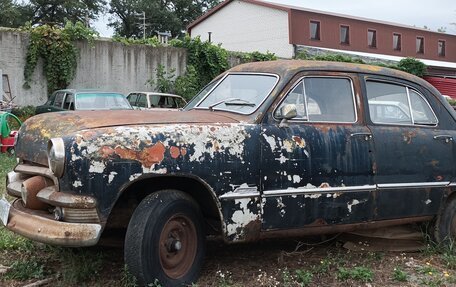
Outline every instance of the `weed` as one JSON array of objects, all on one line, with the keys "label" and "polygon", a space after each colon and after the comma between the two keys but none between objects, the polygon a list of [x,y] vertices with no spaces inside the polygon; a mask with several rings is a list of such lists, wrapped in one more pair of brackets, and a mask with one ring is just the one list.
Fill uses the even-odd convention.
[{"label": "weed", "polygon": [[39,261],[33,257],[27,260],[19,260],[15,261],[10,265],[11,269],[3,276],[7,279],[21,280],[22,281],[32,279],[43,279],[45,274],[44,269],[44,265]]},{"label": "weed", "polygon": [[338,280],[343,281],[350,279],[351,279],[364,282],[372,282],[373,280],[374,273],[373,272],[370,268],[364,267],[355,267],[351,269],[340,267],[339,269],[338,267],[337,278]]},{"label": "weed", "polygon": [[127,266],[125,265],[124,264],[121,275],[121,280],[120,285],[123,287],[137,287],[137,280],[129,271]]},{"label": "weed", "polygon": [[319,265],[316,265],[312,266],[312,269],[314,273],[321,274],[328,274],[330,270],[332,264],[334,264],[328,259],[326,258],[321,260]]},{"label": "weed", "polygon": [[233,284],[231,276],[232,276],[231,272],[227,271],[225,273],[220,270],[216,272],[216,274],[218,278],[218,286],[221,287],[227,287],[232,285]]},{"label": "weed", "polygon": [[408,278],[408,277],[407,273],[400,268],[399,267],[395,267],[397,268],[394,268],[392,278],[393,276],[393,280],[401,282],[406,282]]},{"label": "weed", "polygon": [[285,268],[282,272],[282,282],[284,287],[287,287],[292,286],[292,282],[294,281],[293,275],[291,275],[291,274],[287,268]]},{"label": "weed", "polygon": [[148,284],[147,286],[150,287],[162,287],[162,286],[158,279],[155,279],[154,282]]},{"label": "weed", "polygon": [[[81,249],[55,249],[59,250],[60,256],[62,262],[61,275],[62,279],[61,282],[63,286],[78,284],[90,280],[96,279],[103,266],[103,255],[100,253],[93,254],[93,251]],[[82,261],[85,264],[81,264]]]},{"label": "weed", "polygon": [[19,236],[9,231],[4,227],[0,225],[0,250],[18,250],[26,252],[30,252],[34,249],[34,245],[33,242],[21,236]]},{"label": "weed", "polygon": [[310,271],[306,271],[299,269],[298,269],[295,271],[296,275],[296,280],[299,284],[300,282],[300,286],[308,286],[312,281],[313,275]]}]

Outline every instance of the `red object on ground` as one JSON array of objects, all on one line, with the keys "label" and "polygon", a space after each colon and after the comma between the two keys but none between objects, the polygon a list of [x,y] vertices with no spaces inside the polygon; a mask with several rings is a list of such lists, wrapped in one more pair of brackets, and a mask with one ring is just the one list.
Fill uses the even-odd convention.
[{"label": "red object on ground", "polygon": [[0,135],[1,145],[0,152],[4,153],[8,151],[8,149],[14,147],[15,139],[15,137],[17,133],[17,131],[12,131],[9,136],[9,137],[4,138],[1,136]]}]

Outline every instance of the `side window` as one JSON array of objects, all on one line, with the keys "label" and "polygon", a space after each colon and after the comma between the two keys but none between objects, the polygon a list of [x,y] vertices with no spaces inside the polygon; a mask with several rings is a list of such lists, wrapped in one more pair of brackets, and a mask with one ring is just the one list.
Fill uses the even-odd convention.
[{"label": "side window", "polygon": [[145,94],[140,94],[138,95],[137,106],[140,107],[147,107],[147,98]]},{"label": "side window", "polygon": [[366,83],[370,118],[373,123],[384,124],[388,124],[411,125],[415,124],[420,125],[437,125],[437,119],[424,97],[417,92],[403,85],[380,82],[368,81]]},{"label": "side window", "polygon": [[413,119],[415,124],[424,125],[436,125],[438,122],[436,117],[429,105],[422,95],[413,90],[409,89],[409,91],[412,113]]},{"label": "side window", "polygon": [[72,94],[67,94],[65,98],[65,100],[63,108],[67,110],[74,110],[74,95]]},{"label": "side window", "polygon": [[136,106],[136,103],[138,95],[136,94],[129,94],[127,98],[130,104],[130,105],[135,106]]},{"label": "side window", "polygon": [[344,122],[351,123],[356,121],[356,116],[353,93],[351,81],[345,78],[315,77],[307,77],[300,81],[288,95],[282,103],[277,111],[285,104],[295,104],[297,111],[297,120],[306,120],[312,122]]},{"label": "side window", "polygon": [[57,93],[55,99],[53,106],[60,108],[62,108],[62,106],[64,99],[64,95],[66,94],[62,93]]}]

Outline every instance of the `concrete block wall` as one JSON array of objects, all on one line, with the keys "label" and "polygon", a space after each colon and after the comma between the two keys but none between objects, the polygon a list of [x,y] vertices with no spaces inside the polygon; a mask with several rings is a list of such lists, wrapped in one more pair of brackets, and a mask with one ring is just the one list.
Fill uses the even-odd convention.
[{"label": "concrete block wall", "polygon": [[[92,45],[86,42],[76,43],[79,49],[78,64],[75,77],[68,88],[93,88],[119,92],[125,94],[131,91],[153,91],[152,87],[147,84],[148,79],[155,78],[158,66],[162,64],[169,73],[173,69],[176,77],[185,73],[187,54],[185,49],[166,47],[154,48],[142,45],[125,45],[105,39],[98,40]],[[9,78],[14,103],[21,105],[41,105],[47,100],[47,83],[42,70],[42,63],[39,63],[32,77],[31,88],[26,90],[23,86],[25,80],[23,75],[28,43],[28,34],[11,30],[0,30],[0,68]]]}]

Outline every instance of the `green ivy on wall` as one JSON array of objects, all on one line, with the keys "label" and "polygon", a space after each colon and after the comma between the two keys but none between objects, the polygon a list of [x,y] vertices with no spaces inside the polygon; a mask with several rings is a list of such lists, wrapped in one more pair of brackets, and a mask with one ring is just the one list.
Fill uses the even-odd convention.
[{"label": "green ivy on wall", "polygon": [[24,69],[25,87],[30,89],[30,84],[33,73],[37,65],[39,58],[43,59],[43,71],[47,80],[48,90],[49,94],[55,90],[66,88],[74,77],[77,65],[77,59],[78,51],[75,45],[75,41],[80,40],[87,40],[92,43],[98,34],[93,30],[84,26],[81,22],[72,23],[68,21],[63,28],[61,27],[49,25],[43,25],[35,27],[29,25],[24,29],[30,33],[30,42],[27,50],[26,63]]}]

